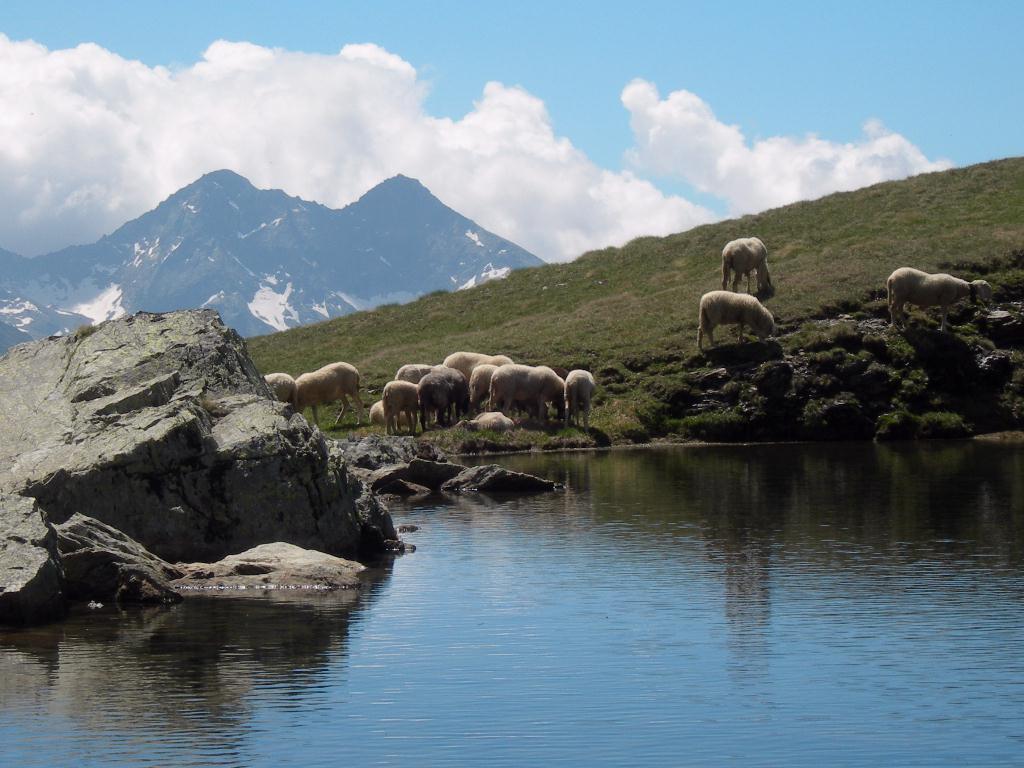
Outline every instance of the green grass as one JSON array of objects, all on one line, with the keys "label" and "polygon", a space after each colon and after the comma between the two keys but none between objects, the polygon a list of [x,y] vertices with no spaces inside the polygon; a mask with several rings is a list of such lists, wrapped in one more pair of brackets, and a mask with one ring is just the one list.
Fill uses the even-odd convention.
[{"label": "green grass", "polygon": [[[767,302],[782,332],[798,330],[806,320],[850,312],[885,317],[884,282],[891,270],[907,264],[930,271],[951,271],[969,279],[983,275],[993,284],[998,299],[1024,290],[1024,265],[1009,255],[1024,247],[1024,159],[1017,158],[892,182],[706,226],[663,238],[642,237],[624,246],[588,253],[571,263],[518,270],[506,279],[458,293],[433,293],[405,306],[392,306],[249,340],[250,351],[262,372],[283,371],[296,375],[342,359],[360,368],[368,406],[402,363],[436,363],[455,350],[505,353],[522,362],[593,370],[600,393],[590,424],[613,442],[639,442],[667,429],[657,415],[667,391],[685,390],[689,374],[715,366],[696,350],[697,304],[702,293],[720,287],[720,253],[725,241],[752,234],[765,240],[776,295]],[[848,345],[849,329],[841,325],[785,344],[821,350]],[[681,433],[730,431],[728,420],[687,423]],[[903,342],[878,338],[872,342],[896,360],[907,353]],[[333,423],[333,412],[323,408],[321,424]],[[723,329],[720,342],[733,343],[732,329]]]}]

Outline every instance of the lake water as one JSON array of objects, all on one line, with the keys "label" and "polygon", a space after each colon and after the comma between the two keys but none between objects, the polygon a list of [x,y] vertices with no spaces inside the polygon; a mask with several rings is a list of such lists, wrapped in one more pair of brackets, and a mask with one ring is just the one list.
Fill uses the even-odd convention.
[{"label": "lake water", "polygon": [[0,764],[24,766],[585,765],[1023,765],[1024,755],[1024,447],[976,443],[886,446],[868,444],[719,447],[501,458],[501,463],[565,482],[565,492],[517,499],[466,498],[393,507],[396,522],[421,526],[407,537],[419,550],[378,571],[360,594],[302,599],[195,599],[170,609],[81,611],[60,625],[0,635]]}]

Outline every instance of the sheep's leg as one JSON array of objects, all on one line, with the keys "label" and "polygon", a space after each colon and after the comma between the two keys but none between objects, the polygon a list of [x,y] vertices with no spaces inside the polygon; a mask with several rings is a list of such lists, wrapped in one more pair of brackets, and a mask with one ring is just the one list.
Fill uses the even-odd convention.
[{"label": "sheep's leg", "polygon": [[363,420],[365,408],[359,396],[358,392],[355,392],[354,398],[357,408],[356,410],[357,414],[357,425],[360,425]]},{"label": "sheep's leg", "polygon": [[749,270],[746,274],[747,286],[747,293],[750,294],[751,292],[751,273]]},{"label": "sheep's leg", "polygon": [[948,303],[947,305],[942,305],[941,314],[941,321],[940,330],[944,332],[948,330],[947,318],[949,307]]},{"label": "sheep's leg", "polygon": [[738,292],[738,288],[740,280],[742,276],[740,272],[736,271],[734,274],[734,278],[732,284],[732,292]]},{"label": "sheep's leg", "polygon": [[311,406],[313,414],[313,423],[316,427],[319,425],[318,410],[317,405]]},{"label": "sheep's leg", "polygon": [[585,430],[589,431],[589,421],[590,405],[588,402],[583,409],[583,414],[584,426]]},{"label": "sheep's leg", "polygon": [[342,395],[340,399],[342,406],[338,413],[334,426],[337,427],[337,426],[341,419],[349,408],[349,403],[346,396]]},{"label": "sheep's leg", "polygon": [[737,343],[741,343],[743,339],[743,323],[737,323]]}]

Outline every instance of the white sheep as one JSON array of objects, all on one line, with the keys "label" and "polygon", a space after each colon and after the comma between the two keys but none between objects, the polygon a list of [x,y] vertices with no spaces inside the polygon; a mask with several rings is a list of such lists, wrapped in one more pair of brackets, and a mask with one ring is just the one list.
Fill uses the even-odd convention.
[{"label": "white sheep", "polygon": [[775,333],[774,319],[770,311],[753,295],[736,293],[723,290],[704,293],[700,300],[699,314],[698,347],[703,351],[703,338],[706,333],[711,346],[715,344],[713,334],[715,327],[730,324],[738,324],[738,338],[742,339],[743,327],[748,326],[762,340]]},{"label": "white sheep", "polygon": [[483,364],[489,364],[497,366],[513,363],[512,359],[504,355],[493,356],[480,353],[466,352],[456,352],[444,358],[443,365],[461,371],[469,383],[474,367]]},{"label": "white sheep", "polygon": [[575,423],[578,427],[580,413],[582,412],[585,429],[589,429],[589,416],[592,398],[596,385],[593,375],[586,370],[576,369],[569,372],[565,380],[565,424]]},{"label": "white sheep", "polygon": [[292,402],[295,388],[295,381],[289,374],[278,372],[265,375],[264,379],[274,394],[277,400],[283,402]]},{"label": "white sheep", "polygon": [[484,363],[476,366],[473,370],[469,381],[470,401],[470,405],[473,410],[478,410],[489,397],[490,384],[493,373],[498,369],[498,366]]},{"label": "white sheep", "polygon": [[737,292],[741,276],[747,276],[747,292],[750,293],[750,275],[752,271],[756,273],[759,292],[763,292],[772,287],[767,262],[767,250],[763,242],[758,237],[748,237],[734,240],[727,243],[722,252],[722,290],[727,290],[730,273],[733,272],[732,291]]},{"label": "white sheep", "polygon": [[383,401],[379,400],[374,402],[369,411],[369,420],[371,424],[381,426],[386,426],[386,422],[384,414]]},{"label": "white sheep", "polygon": [[477,417],[470,421],[461,421],[456,426],[470,431],[485,430],[500,432],[511,430],[515,428],[515,422],[510,418],[499,412],[495,411],[481,413]]},{"label": "white sheep", "polygon": [[354,366],[343,361],[326,365],[316,371],[303,374],[296,379],[296,385],[292,404],[297,412],[302,413],[307,406],[313,409],[314,424],[318,422],[317,406],[341,400],[342,404],[334,425],[336,427],[345,412],[351,408],[349,397],[355,401],[357,408],[357,425],[363,421],[364,407],[359,396],[360,374]]},{"label": "white sheep", "polygon": [[549,402],[556,405],[559,420],[564,420],[565,392],[565,381],[550,368],[546,366],[533,367],[519,364],[508,364],[500,366],[491,376],[490,403],[492,408],[504,413],[510,410],[513,404],[518,401],[526,404],[528,408],[536,417],[546,421]]},{"label": "white sheep", "polygon": [[407,364],[400,367],[396,373],[394,380],[399,381],[407,381],[414,384],[418,384],[421,379],[433,370],[436,366],[428,364]]},{"label": "white sheep", "polygon": [[909,303],[919,307],[941,306],[941,331],[947,331],[947,317],[950,306],[961,299],[969,297],[972,302],[982,301],[988,303],[992,301],[993,292],[989,283],[983,279],[969,282],[944,273],[931,274],[909,267],[897,268],[888,278],[886,284],[891,322],[893,326],[902,326],[906,319],[905,304]]},{"label": "white sheep", "polygon": [[415,434],[419,408],[418,385],[407,381],[389,381],[383,389],[383,407],[387,434],[397,434],[402,417],[404,416],[410,434]]}]

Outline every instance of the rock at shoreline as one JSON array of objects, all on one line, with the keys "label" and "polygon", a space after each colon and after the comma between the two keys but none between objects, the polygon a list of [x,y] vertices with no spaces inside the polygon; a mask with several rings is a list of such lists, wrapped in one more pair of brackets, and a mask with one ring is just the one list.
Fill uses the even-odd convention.
[{"label": "rock at shoreline", "polygon": [[0,624],[34,624],[62,617],[66,612],[63,574],[57,549],[57,537],[52,527],[46,523],[36,502],[28,498],[0,494]]},{"label": "rock at shoreline", "polygon": [[173,587],[183,593],[218,594],[233,594],[238,592],[286,589],[315,592],[358,588],[360,584],[359,574],[366,569],[361,564],[317,551],[304,549],[282,541],[258,546],[241,553],[228,556],[214,563],[199,563],[177,564],[184,575],[172,583]]},{"label": "rock at shoreline", "polygon": [[0,491],[35,497],[49,523],[62,523],[78,512],[113,526],[164,560],[212,560],[274,540],[338,554],[379,554],[396,535],[389,513],[348,470],[346,458],[286,404],[276,402],[247,353],[243,340],[210,309],[159,314],[145,313],[110,321],[72,335],[20,345],[0,360]]},{"label": "rock at shoreline", "polygon": [[483,465],[465,469],[442,485],[441,490],[450,493],[458,493],[468,491],[474,491],[496,493],[528,493],[553,491],[558,486],[554,482],[527,474],[511,471],[495,465]]},{"label": "rock at shoreline", "polygon": [[174,603],[182,598],[170,585],[171,580],[182,577],[183,572],[151,553],[121,532],[97,520],[76,513],[63,524],[56,526],[57,544],[64,570],[67,596],[71,599],[83,600],[114,601],[121,603]]}]

